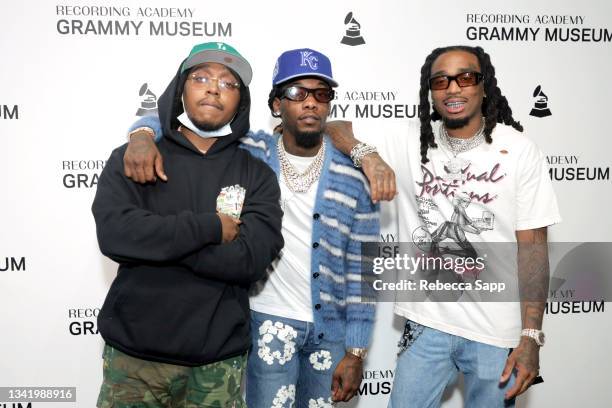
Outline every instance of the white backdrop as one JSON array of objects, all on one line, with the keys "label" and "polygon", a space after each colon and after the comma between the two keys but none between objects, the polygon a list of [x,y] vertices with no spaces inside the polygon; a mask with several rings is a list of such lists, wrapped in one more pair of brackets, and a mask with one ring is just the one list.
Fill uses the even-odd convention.
[{"label": "white backdrop", "polygon": [[[2,3],[0,9],[0,163],[2,229],[0,237],[0,386],[77,386],[77,403],[65,406],[93,407],[100,386],[102,339],[96,334],[95,315],[115,274],[116,265],[99,254],[90,207],[97,177],[112,149],[126,141],[125,132],[146,97],[138,93],[144,83],[158,97],[194,43],[219,40],[233,44],[254,66],[251,121],[253,129],[270,129],[273,124],[266,104],[274,61],[283,50],[308,46],[330,55],[340,87],[335,117],[353,120],[357,135],[374,143],[389,134],[406,133],[408,122],[415,114],[420,66],[433,47],[454,44],[482,45],[491,55],[501,89],[527,133],[546,153],[556,173],[554,184],[565,221],[550,232],[551,241],[611,241],[609,209],[612,205],[609,174],[611,142],[607,124],[612,86],[608,77],[612,66],[612,5],[607,0],[485,1],[328,1],[312,0],[308,3],[227,1],[215,3],[190,0],[137,2],[126,0],[52,2],[28,0]],[[611,358],[612,328],[607,304],[578,304],[568,313],[548,313],[544,322],[549,341],[540,356],[545,383],[530,390],[518,403],[524,407],[607,407],[611,396],[607,379]],[[375,337],[357,407],[385,407],[393,376],[395,350],[402,323],[391,314],[391,304],[379,307]],[[345,33],[345,16],[352,11],[366,44],[351,46],[340,43]],[[529,115],[536,101],[532,93],[539,84],[552,116],[537,117]],[[448,407],[463,406],[460,386],[446,396]],[[569,179],[567,170],[581,168],[591,180]],[[383,237],[395,230],[390,221],[384,224]],[[385,207],[385,219],[393,220]],[[32,407],[46,404],[32,401]]]}]

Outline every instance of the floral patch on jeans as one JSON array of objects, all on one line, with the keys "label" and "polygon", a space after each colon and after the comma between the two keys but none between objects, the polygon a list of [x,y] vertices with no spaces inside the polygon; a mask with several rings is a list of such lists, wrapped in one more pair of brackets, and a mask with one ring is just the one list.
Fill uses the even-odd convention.
[{"label": "floral patch on jeans", "polygon": [[332,357],[330,352],[326,350],[321,350],[316,352],[310,353],[309,360],[314,369],[321,371],[331,368],[332,364]]},{"label": "floral patch on jeans", "polygon": [[284,384],[278,391],[272,403],[272,408],[283,408],[286,406],[290,407],[290,408],[294,406],[295,401],[295,397],[296,389],[294,384],[286,386]]},{"label": "floral patch on jeans", "polygon": [[[282,365],[291,360],[296,350],[296,344],[293,340],[297,337],[297,333],[295,329],[289,325],[278,321],[273,324],[271,320],[265,320],[259,329],[260,338],[258,341],[258,356],[269,365],[273,365],[275,358]],[[268,344],[272,342],[275,337],[284,345],[282,355],[279,350],[272,351]]]},{"label": "floral patch on jeans", "polygon": [[327,400],[323,398],[319,398],[315,400],[313,399],[309,399],[308,406],[308,408],[330,408],[334,407],[330,396]]}]

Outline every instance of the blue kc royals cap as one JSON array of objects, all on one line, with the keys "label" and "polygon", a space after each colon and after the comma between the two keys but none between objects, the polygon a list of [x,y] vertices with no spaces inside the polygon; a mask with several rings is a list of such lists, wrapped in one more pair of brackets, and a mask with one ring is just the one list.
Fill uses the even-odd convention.
[{"label": "blue kc royals cap", "polygon": [[307,76],[318,77],[329,83],[333,87],[337,87],[338,83],[333,79],[330,59],[320,52],[307,48],[284,51],[277,60],[273,73],[272,82],[274,86],[293,79]]}]

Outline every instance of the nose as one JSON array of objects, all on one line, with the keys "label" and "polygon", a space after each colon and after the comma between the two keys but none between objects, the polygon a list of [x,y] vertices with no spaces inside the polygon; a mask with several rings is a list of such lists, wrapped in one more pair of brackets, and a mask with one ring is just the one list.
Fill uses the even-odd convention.
[{"label": "nose", "polygon": [[452,79],[449,84],[448,88],[446,89],[446,93],[449,94],[454,94],[459,93],[461,92],[461,88],[458,84],[456,79]]},{"label": "nose", "polygon": [[317,106],[318,102],[315,98],[313,93],[309,92],[306,99],[303,102],[303,104],[304,108],[309,109],[316,109],[318,105]]},{"label": "nose", "polygon": [[216,95],[220,95],[219,80],[215,78],[211,78],[211,79],[207,84],[207,88],[206,92],[210,94]]}]

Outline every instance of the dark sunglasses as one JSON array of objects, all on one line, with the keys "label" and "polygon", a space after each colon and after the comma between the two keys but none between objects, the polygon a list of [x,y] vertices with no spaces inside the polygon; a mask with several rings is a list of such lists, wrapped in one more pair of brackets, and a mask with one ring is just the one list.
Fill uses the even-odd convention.
[{"label": "dark sunglasses", "polygon": [[321,88],[311,89],[299,86],[290,86],[282,91],[280,98],[286,98],[293,101],[303,101],[307,99],[309,94],[312,94],[317,101],[321,103],[327,103],[334,99],[335,93],[334,89],[325,88]]},{"label": "dark sunglasses", "polygon": [[479,72],[465,72],[453,76],[443,75],[432,77],[429,81],[429,85],[431,90],[446,90],[450,85],[451,81],[455,81],[459,87],[465,87],[474,86],[480,83],[483,78],[483,74]]}]

